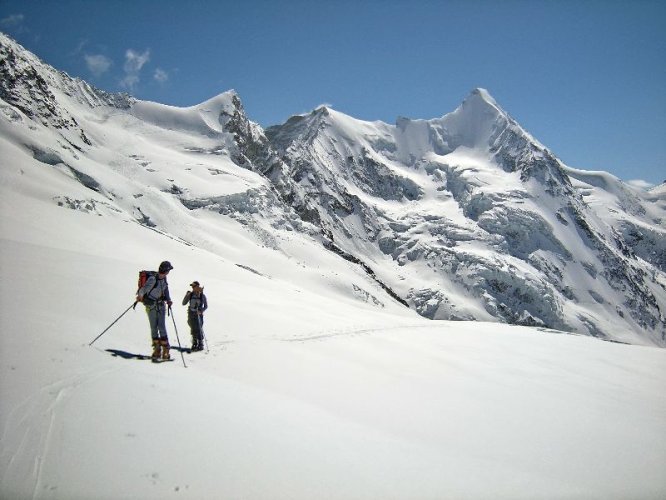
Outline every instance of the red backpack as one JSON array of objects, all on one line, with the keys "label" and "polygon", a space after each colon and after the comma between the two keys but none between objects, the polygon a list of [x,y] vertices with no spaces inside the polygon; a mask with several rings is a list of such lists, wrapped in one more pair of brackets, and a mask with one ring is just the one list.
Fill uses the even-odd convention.
[{"label": "red backpack", "polygon": [[[155,276],[156,280],[155,285],[157,284],[157,274],[159,274],[155,271],[149,271],[143,270],[139,272],[137,294],[140,289],[144,287],[147,281],[149,276]],[[150,293],[152,289],[146,293],[146,295]]]},{"label": "red backpack", "polygon": [[[145,293],[142,300],[143,304],[148,306],[153,304],[155,302],[148,297],[148,296],[157,285],[158,279],[158,272],[154,271],[149,271],[143,270],[139,272],[138,285],[137,292],[137,296],[140,289],[144,287],[147,281],[150,276],[155,276],[155,283],[152,288]],[[138,301],[134,303],[135,308]]]}]

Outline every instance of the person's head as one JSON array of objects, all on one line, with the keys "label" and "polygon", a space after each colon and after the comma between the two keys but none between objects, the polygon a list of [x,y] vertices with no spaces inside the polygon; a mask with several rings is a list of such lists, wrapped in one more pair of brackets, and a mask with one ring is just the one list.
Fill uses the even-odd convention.
[{"label": "person's head", "polygon": [[158,272],[163,275],[165,275],[169,273],[169,271],[173,269],[173,267],[169,261],[163,261],[159,266]]},{"label": "person's head", "polygon": [[199,282],[197,281],[195,281],[190,284],[194,292],[200,292],[202,288]]}]

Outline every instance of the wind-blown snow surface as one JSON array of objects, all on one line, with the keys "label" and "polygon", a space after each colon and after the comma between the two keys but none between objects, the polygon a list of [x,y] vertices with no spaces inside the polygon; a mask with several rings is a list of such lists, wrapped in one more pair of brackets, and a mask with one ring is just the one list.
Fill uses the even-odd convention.
[{"label": "wind-blown snow surface", "polygon": [[[0,84],[13,83],[0,104],[0,450],[1,498],[291,498],[663,498],[666,494],[663,466],[666,461],[666,351],[653,347],[619,344],[545,329],[476,322],[431,322],[400,304],[358,264],[322,249],[321,232],[279,200],[282,165],[260,147],[265,138],[253,123],[239,118],[239,99],[232,91],[185,110],[104,94],[23,54],[10,65]],[[173,363],[157,365],[121,356],[150,351],[146,313],[132,309],[90,348],[87,344],[132,304],[139,269],[153,269],[165,258],[176,266],[169,278],[176,312],[168,325],[172,344],[189,343],[184,309],[178,304],[193,279],[203,282],[211,306],[205,324],[210,352],[185,355],[186,369],[175,349]],[[593,201],[609,192],[595,183],[604,177],[574,170],[569,173]],[[455,149],[456,165],[477,162],[471,142]],[[636,241],[636,253],[653,251],[646,238]],[[337,123],[358,131],[358,122],[342,115]],[[416,152],[418,134],[403,137]],[[407,179],[424,177],[399,166]],[[417,194],[405,180],[402,194]],[[476,307],[460,294],[460,307]],[[419,226],[401,229],[418,234]],[[353,216],[344,221],[353,230]]]}]

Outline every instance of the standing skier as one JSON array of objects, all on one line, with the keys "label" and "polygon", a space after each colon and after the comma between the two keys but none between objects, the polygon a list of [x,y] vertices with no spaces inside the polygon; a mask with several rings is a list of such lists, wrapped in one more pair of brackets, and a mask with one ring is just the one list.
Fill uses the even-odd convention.
[{"label": "standing skier", "polygon": [[200,351],[204,349],[203,340],[203,333],[202,329],[203,323],[203,314],[208,306],[206,297],[203,292],[203,288],[197,280],[190,284],[193,290],[186,293],[182,303],[184,305],[188,305],[188,324],[190,328],[192,339],[192,351]]},{"label": "standing skier", "polygon": [[144,304],[148,317],[150,325],[153,351],[152,358],[154,361],[171,359],[169,352],[170,347],[165,322],[166,311],[165,302],[168,307],[172,306],[168,285],[166,278],[173,266],[167,261],[163,261],[159,267],[158,273],[153,273],[149,275],[143,287],[138,290],[136,300]]}]

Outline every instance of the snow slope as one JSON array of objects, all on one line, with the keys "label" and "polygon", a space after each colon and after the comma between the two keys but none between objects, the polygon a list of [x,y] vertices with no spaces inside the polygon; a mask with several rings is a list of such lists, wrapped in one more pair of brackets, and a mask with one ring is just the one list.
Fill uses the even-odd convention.
[{"label": "snow slope", "polygon": [[[238,266],[234,256],[217,255],[130,222],[67,210],[3,186],[0,252],[3,301],[0,382],[2,441],[0,460],[2,498],[94,499],[99,498],[531,498],[663,498],[666,490],[662,464],[666,461],[666,350],[619,344],[546,330],[489,323],[430,322],[403,308],[376,308],[294,268],[289,280],[278,278],[290,259],[267,263],[252,245],[246,245],[244,265],[263,269],[261,275]],[[210,352],[185,355],[187,370],[175,350],[175,362],[160,365],[109,355],[108,349],[130,353],[150,352],[145,313],[132,310],[90,348],[87,344],[132,303],[136,270],[166,256],[176,266],[169,279],[176,302],[193,278],[203,282],[211,303],[205,325]],[[188,340],[184,309],[173,307],[181,344]],[[329,269],[345,274],[346,260]],[[172,323],[168,323],[171,341],[177,344]]]}]

